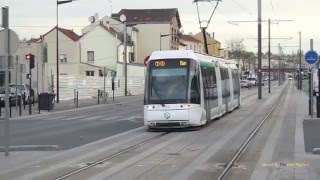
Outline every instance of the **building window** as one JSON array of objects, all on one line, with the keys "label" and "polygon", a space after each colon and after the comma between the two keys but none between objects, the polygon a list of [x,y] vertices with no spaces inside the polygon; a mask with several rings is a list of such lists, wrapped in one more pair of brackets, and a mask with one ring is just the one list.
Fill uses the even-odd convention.
[{"label": "building window", "polygon": [[60,54],[59,57],[61,65],[62,64],[66,64],[67,62],[67,55],[65,54]]},{"label": "building window", "polygon": [[87,61],[90,62],[94,62],[94,51],[87,51]]},{"label": "building window", "polygon": [[171,39],[173,43],[174,40],[174,31],[172,27],[171,32]]},{"label": "building window", "polygon": [[103,70],[99,70],[99,76],[102,77],[103,77]]},{"label": "building window", "polygon": [[86,71],[86,76],[94,76],[94,71]]}]

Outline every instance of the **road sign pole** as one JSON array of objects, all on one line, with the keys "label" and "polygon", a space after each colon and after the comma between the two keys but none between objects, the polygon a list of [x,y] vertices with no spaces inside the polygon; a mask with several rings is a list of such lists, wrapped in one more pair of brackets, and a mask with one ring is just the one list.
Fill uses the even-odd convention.
[{"label": "road sign pole", "polygon": [[[306,53],[305,56],[305,60],[308,64],[313,65],[317,64],[318,60],[319,60],[319,56],[318,56],[317,52],[313,51],[313,39],[310,39],[310,48],[311,50]],[[311,67],[309,70],[309,116],[310,114],[312,118],[313,116],[313,83],[313,73],[311,71]],[[318,102],[319,104],[318,99],[317,97],[317,112],[318,110]],[[319,96],[319,93],[317,93],[317,96]],[[320,110],[320,107],[319,108]]]},{"label": "road sign pole", "polygon": [[7,7],[3,7],[2,10],[2,26],[5,30],[4,46],[5,48],[5,60],[6,58],[5,65],[5,117],[4,136],[4,146],[5,156],[9,156],[9,147],[10,145],[9,126],[10,128],[9,123],[9,71],[10,43],[9,24],[9,8]]},{"label": "road sign pole", "polygon": [[103,102],[106,103],[106,74],[105,76],[106,72],[106,67],[103,67],[103,77],[104,81],[103,92]]}]

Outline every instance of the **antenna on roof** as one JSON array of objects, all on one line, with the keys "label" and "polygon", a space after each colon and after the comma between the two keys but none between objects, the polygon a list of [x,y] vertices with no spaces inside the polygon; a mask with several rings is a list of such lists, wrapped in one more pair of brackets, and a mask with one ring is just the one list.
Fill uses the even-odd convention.
[{"label": "antenna on roof", "polygon": [[99,15],[100,14],[96,13],[94,15],[95,20],[98,20],[99,19]]}]

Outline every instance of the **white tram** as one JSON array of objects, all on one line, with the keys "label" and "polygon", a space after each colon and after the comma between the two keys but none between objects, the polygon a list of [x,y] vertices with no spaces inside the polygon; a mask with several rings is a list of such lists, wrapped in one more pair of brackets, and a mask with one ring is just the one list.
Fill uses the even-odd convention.
[{"label": "white tram", "polygon": [[212,120],[221,116],[225,113],[231,111],[240,105],[240,86],[238,69],[234,60],[226,60],[211,56],[196,53],[190,50],[182,51],[158,51],[153,53],[148,62],[145,87],[144,108],[144,124],[150,128],[172,128],[196,126],[201,126]]}]

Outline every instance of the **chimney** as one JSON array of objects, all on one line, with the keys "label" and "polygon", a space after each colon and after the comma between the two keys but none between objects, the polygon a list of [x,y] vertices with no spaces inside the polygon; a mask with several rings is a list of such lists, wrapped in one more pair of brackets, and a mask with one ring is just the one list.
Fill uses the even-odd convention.
[{"label": "chimney", "polygon": [[212,38],[215,39],[215,33],[213,32],[212,34]]}]

